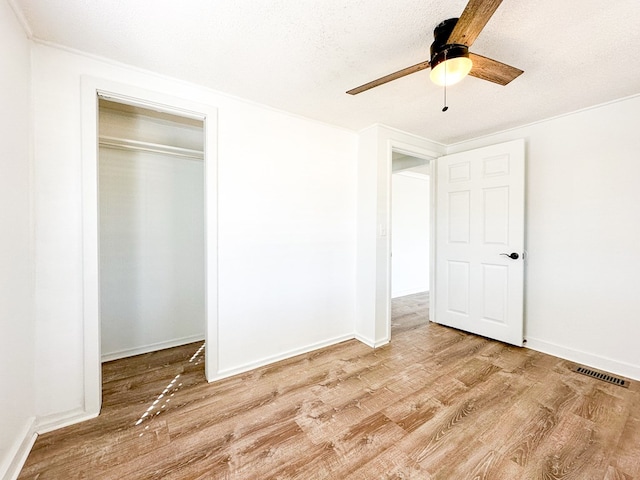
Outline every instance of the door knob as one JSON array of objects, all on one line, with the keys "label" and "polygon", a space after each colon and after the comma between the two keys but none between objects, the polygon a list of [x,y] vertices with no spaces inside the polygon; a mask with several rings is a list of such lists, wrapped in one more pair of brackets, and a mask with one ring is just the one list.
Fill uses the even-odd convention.
[{"label": "door knob", "polygon": [[502,255],[507,256],[510,258],[514,260],[518,259],[519,258],[519,254],[515,252],[510,253],[512,254],[504,253],[499,254]]}]

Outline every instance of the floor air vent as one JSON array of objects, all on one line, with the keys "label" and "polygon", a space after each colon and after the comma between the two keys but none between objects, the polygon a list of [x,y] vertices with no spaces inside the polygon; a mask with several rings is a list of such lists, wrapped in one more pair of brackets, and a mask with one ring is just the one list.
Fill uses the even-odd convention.
[{"label": "floor air vent", "polygon": [[628,388],[630,383],[626,380],[604,373],[600,372],[581,366],[575,366],[573,370],[578,373],[585,375],[607,382],[623,387]]}]

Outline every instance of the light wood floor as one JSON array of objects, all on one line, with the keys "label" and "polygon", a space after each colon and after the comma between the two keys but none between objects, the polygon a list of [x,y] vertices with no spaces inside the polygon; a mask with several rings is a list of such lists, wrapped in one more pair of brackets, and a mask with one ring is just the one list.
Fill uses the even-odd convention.
[{"label": "light wood floor", "polygon": [[21,479],[325,479],[413,479],[417,480],[518,479],[640,480],[640,390],[636,381],[627,389],[570,372],[570,363],[526,349],[520,349],[426,322],[426,298],[421,294],[395,300],[392,344],[375,350],[352,340],[209,385],[204,381],[202,345],[195,344],[104,364],[104,401],[102,414],[96,419],[40,436],[22,471]]}]

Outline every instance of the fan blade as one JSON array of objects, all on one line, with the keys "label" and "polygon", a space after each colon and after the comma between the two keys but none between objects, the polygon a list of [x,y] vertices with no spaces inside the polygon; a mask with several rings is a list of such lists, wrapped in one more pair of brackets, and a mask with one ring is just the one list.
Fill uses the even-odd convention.
[{"label": "fan blade", "polygon": [[503,0],[470,0],[465,8],[448,39],[447,44],[459,44],[466,45],[467,47],[471,46],[493,14],[500,5]]},{"label": "fan blade", "polygon": [[430,64],[428,60],[415,65],[382,77],[345,92],[351,95],[355,95],[378,86],[416,72],[429,68]]},{"label": "fan blade", "polygon": [[469,75],[501,85],[506,85],[523,73],[524,71],[500,62],[477,54],[469,53],[469,57],[472,61],[473,65]]}]

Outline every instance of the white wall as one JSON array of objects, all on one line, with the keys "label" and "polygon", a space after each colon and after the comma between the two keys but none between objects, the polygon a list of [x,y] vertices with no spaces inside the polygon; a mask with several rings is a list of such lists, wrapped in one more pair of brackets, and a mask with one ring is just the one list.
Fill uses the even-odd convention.
[{"label": "white wall", "polygon": [[294,352],[353,336],[355,293],[356,178],[357,134],[253,106],[239,104],[220,113],[219,187],[220,311],[220,371],[229,373],[249,368],[268,358],[276,359]]},{"label": "white wall", "polygon": [[450,147],[448,154],[523,137],[527,144],[526,218],[526,248],[528,252],[525,282],[525,333],[529,347],[640,380],[640,299],[638,292],[640,265],[640,161],[640,137],[637,133],[640,108],[640,96]]},{"label": "white wall", "polygon": [[32,226],[30,199],[29,109],[30,61],[30,44],[21,26],[7,2],[0,0],[0,58],[3,64],[0,80],[0,143],[2,150],[0,157],[0,383],[0,478],[9,478],[16,473],[20,458],[26,451],[24,442],[29,443],[32,424],[35,416],[33,359],[34,349],[33,291]]},{"label": "white wall", "polygon": [[101,101],[99,124],[100,137],[104,139],[99,154],[100,238],[100,314],[102,357],[104,361],[197,341],[205,338],[204,164],[202,159],[121,147],[132,141],[152,142],[154,147],[170,153],[178,148],[196,147],[179,153],[202,154],[204,135],[202,122],[173,120],[168,115],[154,115],[151,111],[121,108]]},{"label": "white wall", "polygon": [[430,178],[426,175],[410,173],[393,173],[392,178],[392,218],[391,223],[392,265],[391,294],[392,298],[429,291],[430,245]]},{"label": "white wall", "polygon": [[47,423],[81,416],[83,407],[82,229],[80,79],[86,74],[218,107],[219,305],[219,352],[220,374],[229,374],[294,353],[354,336],[357,134],[224,96],[203,88],[118,65],[40,45],[33,46],[36,249],[37,342],[36,347],[37,412]]}]

